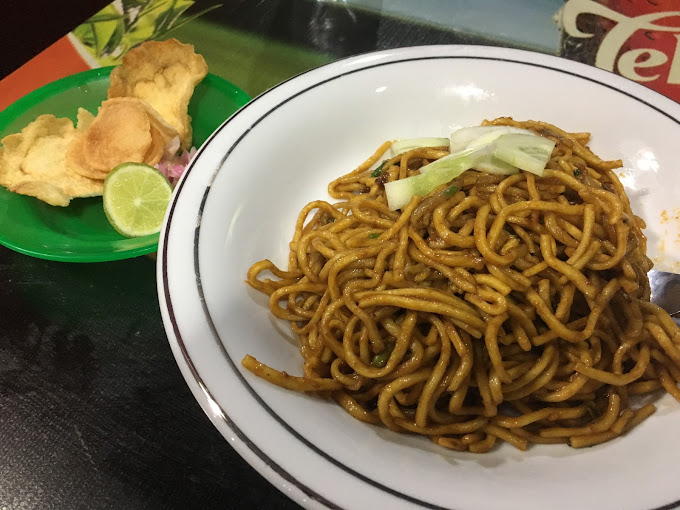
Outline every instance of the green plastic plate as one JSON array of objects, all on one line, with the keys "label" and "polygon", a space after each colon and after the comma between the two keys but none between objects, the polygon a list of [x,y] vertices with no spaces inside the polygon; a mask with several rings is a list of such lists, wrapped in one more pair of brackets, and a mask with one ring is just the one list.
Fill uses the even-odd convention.
[{"label": "green plastic plate", "polygon": [[[0,185],[0,244],[21,253],[44,259],[74,262],[100,262],[134,257],[157,251],[158,234],[136,238],[125,238],[115,231],[104,215],[101,197],[73,199],[68,207],[51,206],[35,198],[11,193]],[[112,66],[90,70],[58,80],[32,92],[0,112],[0,138],[19,131],[41,114],[52,114],[75,121],[78,107],[83,107],[96,115],[99,106],[106,98]],[[192,118],[194,146],[200,146],[223,121],[248,102],[250,98],[236,86],[209,73],[196,88],[189,106],[189,113]]]}]

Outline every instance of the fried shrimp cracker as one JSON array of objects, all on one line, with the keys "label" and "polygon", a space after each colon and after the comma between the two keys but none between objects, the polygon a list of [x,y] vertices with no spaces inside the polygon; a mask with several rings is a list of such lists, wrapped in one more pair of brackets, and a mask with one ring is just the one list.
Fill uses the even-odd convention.
[{"label": "fried shrimp cracker", "polygon": [[193,45],[183,44],[175,39],[170,39],[162,42],[148,41],[129,51],[123,59],[123,64],[111,71],[108,98],[125,97],[133,97],[145,100],[172,126],[178,131],[182,149],[190,148],[192,141],[191,118],[188,114],[188,105],[196,85],[206,76],[208,68],[202,56],[195,53]]},{"label": "fried shrimp cracker", "polygon": [[165,150],[165,142],[161,133],[158,129],[151,127],[150,132],[152,141],[144,157],[144,161],[143,162],[152,166],[158,163],[161,159]]},{"label": "fried shrimp cracker", "polygon": [[145,163],[151,165],[156,165],[167,151],[177,149],[177,131],[170,125],[145,101],[135,98],[113,98],[103,102],[96,117],[84,110],[79,110],[77,134],[67,152],[66,161],[69,168],[79,174],[90,178],[104,179],[109,172],[118,165],[125,162]]},{"label": "fried shrimp cracker", "polygon": [[85,135],[81,133],[77,133],[67,148],[65,159],[65,163],[69,171],[85,177],[93,179],[104,180],[108,172],[102,171],[98,171],[89,166],[86,161],[84,156],[85,150]]},{"label": "fried shrimp cracker", "polygon": [[90,168],[96,172],[103,172],[107,173],[117,165],[124,162],[142,162],[152,142],[151,133],[151,126],[147,112],[144,106],[140,101],[130,98],[117,98],[103,102],[97,116],[92,122],[85,133],[84,150],[85,161]]},{"label": "fried shrimp cracker", "polygon": [[90,125],[95,118],[93,114],[87,110],[83,108],[78,108],[76,128],[80,131],[84,131],[88,129]]},{"label": "fried shrimp cracker", "polygon": [[33,196],[51,205],[60,206],[67,206],[72,198],[102,195],[104,181],[91,179],[71,172],[65,164],[65,156],[68,146],[76,137],[76,130],[69,119],[56,117],[52,115],[41,115],[18,133],[7,136],[1,142],[3,146],[0,150],[0,184],[15,193]]},{"label": "fried shrimp cracker", "polygon": [[179,148],[179,137],[177,131],[169,124],[145,101],[141,101],[147,112],[150,125],[150,130],[152,142],[144,158],[143,162],[152,166],[156,164],[162,159],[163,155],[173,156]]}]

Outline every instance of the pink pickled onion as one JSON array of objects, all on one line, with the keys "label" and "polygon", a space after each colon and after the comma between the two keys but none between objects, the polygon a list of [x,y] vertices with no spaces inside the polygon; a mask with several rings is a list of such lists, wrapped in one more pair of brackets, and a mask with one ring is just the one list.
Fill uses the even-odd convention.
[{"label": "pink pickled onion", "polygon": [[164,156],[159,163],[154,166],[167,177],[173,187],[176,185],[188,165],[195,155],[197,150],[194,146],[188,151],[184,151],[179,155],[174,155],[170,157]]}]

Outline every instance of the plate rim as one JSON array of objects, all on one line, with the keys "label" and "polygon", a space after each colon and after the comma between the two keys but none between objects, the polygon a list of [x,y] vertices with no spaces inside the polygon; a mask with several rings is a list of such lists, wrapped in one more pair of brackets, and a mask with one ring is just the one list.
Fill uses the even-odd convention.
[{"label": "plate rim", "polygon": [[[130,248],[114,251],[96,251],[86,250],[71,252],[58,251],[47,248],[40,251],[25,247],[0,231],[0,245],[18,253],[40,259],[60,262],[87,263],[110,262],[143,256],[157,251],[160,233],[148,235],[146,240],[142,238],[134,238],[143,244]],[[36,104],[76,87],[88,84],[92,81],[108,77],[114,68],[119,67],[114,65],[94,68],[69,75],[50,82],[32,91],[18,99],[0,112],[0,133],[4,130],[28,109]],[[200,83],[226,92],[233,98],[238,107],[232,114],[247,104],[252,99],[240,87],[225,79],[212,73],[208,73]],[[0,185],[0,193],[12,193]],[[33,197],[22,196],[24,200],[38,200]]]},{"label": "plate rim", "polygon": [[[176,361],[190,389],[212,423],[244,459],[284,494],[306,508],[322,508],[335,509],[340,507],[317,494],[303,482],[280,470],[274,461],[258,450],[257,444],[238,428],[217,401],[203,380],[194,361],[189,354],[173,309],[172,298],[170,291],[168,267],[169,246],[172,242],[170,232],[174,212],[183,186],[199,158],[197,157],[187,170],[178,186],[165,218],[159,243],[159,257],[157,263],[157,288],[164,326]],[[671,104],[677,110],[678,104],[659,93],[608,71],[560,57],[520,49],[467,45],[433,45],[390,49],[359,54],[340,59],[296,75],[278,84],[259,95],[237,113],[245,111],[259,100],[284,84],[332,66],[345,66],[351,69],[346,72],[339,72],[328,79],[313,82],[314,85],[372,67],[400,62],[436,58],[457,58],[475,60],[494,60],[533,66],[566,74],[593,82],[630,97],[680,125],[680,118],[669,114],[664,107],[650,102]],[[196,284],[207,323],[222,351],[226,350],[212,322],[200,284],[200,277],[198,245],[201,217],[210,189],[210,184],[202,192],[193,247],[194,269],[197,280]],[[455,507],[441,507],[397,492],[398,497],[421,508],[443,509]],[[271,110],[276,109],[289,99],[305,92],[309,87],[303,87],[272,106]],[[677,500],[647,510],[664,510],[678,507],[680,503],[680,493]],[[229,122],[232,118],[225,121],[206,141],[198,155],[208,147],[209,143]],[[367,57],[376,60],[383,59],[380,64],[362,64]],[[300,491],[292,494],[287,483],[295,483]],[[223,160],[210,178],[211,184],[223,164]],[[440,57],[426,56],[430,51],[441,52]],[[257,405],[268,407],[255,393]],[[272,417],[286,423],[271,410]],[[307,446],[318,452],[316,447],[304,441]],[[299,496],[302,492],[316,501]],[[341,469],[346,471],[348,467],[340,463]],[[226,436],[225,429],[232,433],[231,437]],[[252,388],[246,383],[246,389],[253,392]],[[233,361],[227,352],[227,357],[233,366]],[[411,57],[398,58],[406,53]],[[394,496],[395,490],[387,488]],[[248,130],[255,128],[255,121]],[[359,473],[360,480],[365,477]]]}]

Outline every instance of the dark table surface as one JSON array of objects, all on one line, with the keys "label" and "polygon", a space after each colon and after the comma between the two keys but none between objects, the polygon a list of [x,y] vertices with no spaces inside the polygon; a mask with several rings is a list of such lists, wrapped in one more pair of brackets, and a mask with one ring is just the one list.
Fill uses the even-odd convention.
[{"label": "dark table surface", "polygon": [[[0,246],[0,510],[29,509],[131,509],[176,508],[289,509],[300,508],[262,478],[225,441],[195,402],[174,360],[162,324],[156,292],[155,259],[149,257],[99,264],[71,264],[34,259]],[[214,22],[279,43],[290,44],[330,60],[375,49],[431,43],[502,44],[508,46],[531,46],[491,35],[477,35],[376,12],[303,0],[224,1],[222,7],[208,14]],[[12,58],[4,62],[2,77],[99,9],[105,2],[72,1],[67,15],[51,19],[35,14],[43,2],[10,0],[4,7],[14,13],[3,21],[3,48],[12,48]]]},{"label": "dark table surface", "polygon": [[149,256],[120,262],[93,264],[69,264],[33,259],[4,249],[0,250],[0,332],[0,509],[186,508],[297,508],[243,461],[213,427],[194,400],[175,363],[163,329],[156,295],[154,261]]}]

